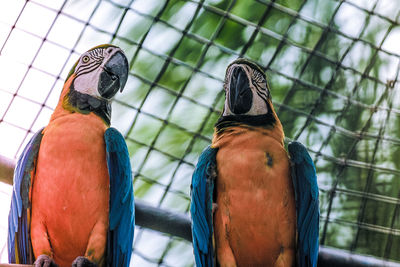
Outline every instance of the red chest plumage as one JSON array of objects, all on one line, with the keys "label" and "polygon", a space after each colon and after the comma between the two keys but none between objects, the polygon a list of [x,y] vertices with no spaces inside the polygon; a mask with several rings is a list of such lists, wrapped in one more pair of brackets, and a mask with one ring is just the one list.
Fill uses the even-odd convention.
[{"label": "red chest plumage", "polygon": [[[104,133],[107,126],[94,114],[85,115],[77,113],[70,113],[52,120],[45,130],[40,149],[36,173],[31,193],[32,207],[32,222],[31,227],[33,248],[35,255],[41,255],[45,249],[45,238],[49,239],[55,261],[62,266],[70,266],[72,261],[79,255],[85,255],[89,247],[98,251],[93,252],[103,255],[106,242],[105,238],[108,225],[109,185],[109,179],[105,152]],[[43,236],[43,232],[48,234],[48,238]],[[99,238],[94,236],[99,234]]]},{"label": "red chest plumage", "polygon": [[295,253],[295,239],[296,221],[294,195],[290,175],[289,160],[282,143],[283,136],[277,138],[273,130],[250,130],[245,128],[235,127],[229,131],[215,137],[213,141],[213,147],[218,147],[217,160],[218,177],[216,182],[217,200],[218,207],[214,215],[214,223],[217,257],[228,266],[232,259],[240,266],[292,266]]}]

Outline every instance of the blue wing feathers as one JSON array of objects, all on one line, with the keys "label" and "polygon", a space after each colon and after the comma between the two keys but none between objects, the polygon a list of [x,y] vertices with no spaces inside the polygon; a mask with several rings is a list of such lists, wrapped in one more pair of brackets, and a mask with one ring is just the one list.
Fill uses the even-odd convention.
[{"label": "blue wing feathers", "polygon": [[192,227],[193,243],[196,265],[199,267],[207,266],[208,267],[213,266],[213,246],[212,242],[213,238],[212,208],[214,185],[214,181],[215,177],[213,177],[212,169],[216,167],[216,157],[217,149],[211,148],[209,145],[202,153],[199,159],[195,170],[192,177],[191,206],[190,208],[192,220]]},{"label": "blue wing feathers", "polygon": [[105,138],[107,154],[107,161],[110,179],[110,200],[109,223],[109,228],[107,246],[107,260],[109,266],[129,266],[132,251],[132,247],[134,232],[134,200],[132,174],[128,150],[123,136],[114,128],[108,128],[105,133]]},{"label": "blue wing feathers", "polygon": [[298,253],[299,265],[300,267],[309,266],[315,267],[317,263],[319,243],[319,212],[318,187],[315,167],[312,160],[305,147],[300,142],[293,142],[289,144],[288,148],[293,165],[292,174],[296,199],[297,219],[298,243]]},{"label": "blue wing feathers", "polygon": [[[16,263],[17,258],[19,259],[19,263],[26,264],[33,263],[33,254],[30,241],[29,232],[29,223],[27,219],[27,210],[29,207],[29,192],[31,184],[31,172],[35,167],[34,165],[37,158],[42,138],[42,129],[31,138],[18,159],[14,173],[14,180],[9,217],[8,230],[8,257],[10,263]],[[17,243],[17,251],[15,251],[16,245]]]}]

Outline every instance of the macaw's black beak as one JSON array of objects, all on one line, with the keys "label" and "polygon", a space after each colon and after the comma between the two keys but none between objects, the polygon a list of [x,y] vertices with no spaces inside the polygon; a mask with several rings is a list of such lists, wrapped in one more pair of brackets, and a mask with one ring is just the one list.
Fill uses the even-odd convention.
[{"label": "macaw's black beak", "polygon": [[128,76],[128,72],[129,66],[128,61],[125,55],[121,52],[116,52],[108,61],[104,66],[102,73],[101,72],[98,86],[98,90],[101,96],[110,100],[120,89],[121,93],[127,81]]},{"label": "macaw's black beak", "polygon": [[253,95],[249,83],[250,82],[245,72],[242,68],[238,66],[233,70],[230,81],[229,86],[229,106],[231,110],[234,114],[243,114],[247,112],[251,109]]}]

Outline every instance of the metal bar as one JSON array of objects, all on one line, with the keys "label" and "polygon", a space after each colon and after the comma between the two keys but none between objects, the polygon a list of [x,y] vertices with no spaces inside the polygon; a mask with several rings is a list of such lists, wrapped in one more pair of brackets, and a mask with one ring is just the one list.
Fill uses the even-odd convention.
[{"label": "metal bar", "polygon": [[320,247],[319,253],[318,264],[319,266],[330,267],[342,266],[343,267],[399,267],[400,264],[393,262],[380,260],[376,258],[368,256],[354,254],[343,250],[326,247]]},{"label": "metal bar", "polygon": [[[140,200],[135,200],[135,220],[136,225],[153,230],[178,237],[186,240],[192,243],[191,226],[191,221],[189,216],[185,214],[174,212],[151,206]],[[318,264],[321,267],[331,267],[335,266],[350,267],[400,267],[400,263],[381,260],[373,257],[355,254],[347,251],[334,248],[320,246]],[[12,174],[14,166],[13,161],[0,156],[0,173],[1,181],[6,183],[12,185]],[[7,267],[30,266],[32,265],[22,265],[0,264],[0,267]]]},{"label": "metal bar", "polygon": [[135,199],[135,224],[143,227],[182,238],[190,242],[192,241],[191,228],[191,221],[188,215],[164,210],[160,208],[154,207],[142,201]]}]

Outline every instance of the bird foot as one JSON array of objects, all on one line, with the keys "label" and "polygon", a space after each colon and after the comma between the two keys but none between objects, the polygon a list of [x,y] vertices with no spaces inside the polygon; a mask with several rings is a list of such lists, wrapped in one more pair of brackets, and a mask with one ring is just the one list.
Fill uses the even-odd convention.
[{"label": "bird foot", "polygon": [[58,267],[58,266],[50,256],[43,254],[42,254],[35,260],[34,265],[36,267]]},{"label": "bird foot", "polygon": [[91,261],[85,257],[81,256],[79,256],[73,261],[72,266],[73,267],[97,267],[97,264]]}]

